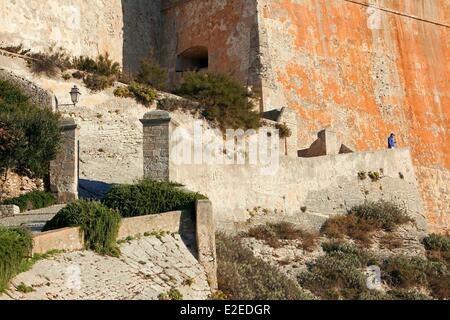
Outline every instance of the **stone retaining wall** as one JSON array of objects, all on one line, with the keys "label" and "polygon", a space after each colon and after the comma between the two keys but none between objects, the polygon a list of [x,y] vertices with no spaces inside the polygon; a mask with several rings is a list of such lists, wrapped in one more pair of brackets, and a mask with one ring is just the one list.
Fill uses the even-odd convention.
[{"label": "stone retaining wall", "polygon": [[[128,218],[122,219],[119,231],[118,240],[154,232],[164,231],[172,233],[179,233],[182,235],[188,232],[194,232],[197,244],[196,248],[198,261],[205,269],[212,290],[217,289],[217,265],[215,241],[215,228],[211,202],[207,200],[197,201],[195,218],[189,211],[177,211],[159,214]],[[37,234],[33,236],[33,254],[43,254],[52,250],[62,250],[69,251],[82,250],[84,247],[83,235],[79,227],[75,227],[51,231]]]},{"label": "stone retaining wall", "polygon": [[6,217],[10,217],[20,213],[20,209],[18,206],[14,205],[0,205],[0,218]]}]

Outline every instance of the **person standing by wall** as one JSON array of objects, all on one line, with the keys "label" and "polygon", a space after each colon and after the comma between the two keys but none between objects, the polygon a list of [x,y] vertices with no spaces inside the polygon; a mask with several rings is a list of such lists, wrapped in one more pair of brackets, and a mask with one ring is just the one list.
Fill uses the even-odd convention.
[{"label": "person standing by wall", "polygon": [[388,139],[388,149],[394,149],[396,145],[395,136],[394,132],[393,134],[392,132]]}]

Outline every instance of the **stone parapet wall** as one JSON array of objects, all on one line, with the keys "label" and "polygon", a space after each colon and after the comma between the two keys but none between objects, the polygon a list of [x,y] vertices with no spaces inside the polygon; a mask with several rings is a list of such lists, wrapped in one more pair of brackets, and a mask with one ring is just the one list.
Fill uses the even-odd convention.
[{"label": "stone parapet wall", "polygon": [[[169,157],[144,157],[144,163],[151,164],[145,172],[145,177],[154,179],[160,177],[159,172],[150,168],[165,168],[166,180],[180,183],[190,189],[205,194],[212,201],[216,221],[220,227],[227,227],[246,222],[254,215],[255,208],[261,208],[271,218],[292,220],[312,228],[319,228],[324,221],[332,215],[345,213],[352,207],[368,201],[386,200],[394,202],[406,208],[410,215],[416,219],[421,230],[426,230],[426,223],[416,177],[409,149],[386,150],[374,152],[362,152],[339,154],[337,141],[332,133],[325,131],[319,134],[325,144],[323,156],[308,158],[298,158],[287,156],[281,156],[272,163],[269,171],[264,164],[217,164],[202,162],[198,164],[179,162],[173,158],[178,154],[180,143],[178,136],[170,138],[171,130],[158,129],[158,125],[167,128],[171,126],[170,113],[150,113],[146,118],[164,117],[165,122],[153,122],[151,130],[160,132],[158,139],[164,140],[164,147],[169,149]],[[159,155],[158,144],[154,144],[154,137],[144,137],[144,147],[150,155]],[[187,142],[191,142],[192,122],[184,121],[176,124],[177,129],[185,129]],[[374,172],[375,179],[369,178],[369,172]],[[164,132],[170,136],[163,137]]]},{"label": "stone parapet wall", "polygon": [[0,68],[0,80],[9,82],[15,85],[24,91],[30,98],[32,102],[36,105],[40,107],[53,107],[54,103],[53,95],[48,91],[41,88],[34,83],[14,73],[4,69]]}]

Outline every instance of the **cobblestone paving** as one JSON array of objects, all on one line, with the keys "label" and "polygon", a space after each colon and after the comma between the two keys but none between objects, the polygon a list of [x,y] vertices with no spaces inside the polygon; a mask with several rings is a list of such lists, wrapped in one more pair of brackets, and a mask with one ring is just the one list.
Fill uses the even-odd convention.
[{"label": "cobblestone paving", "polygon": [[[145,237],[120,245],[122,254],[120,258],[103,257],[89,251],[65,253],[59,254],[49,259],[37,262],[30,271],[18,275],[12,282],[11,290],[4,294],[0,299],[33,299],[57,300],[72,299],[95,300],[149,300],[158,299],[159,294],[166,293],[172,289],[178,289],[185,299],[201,300],[207,298],[210,293],[209,287],[204,270],[199,264],[179,235],[169,235],[161,238],[153,237]],[[22,283],[35,290],[27,294],[17,291],[17,287]]]}]

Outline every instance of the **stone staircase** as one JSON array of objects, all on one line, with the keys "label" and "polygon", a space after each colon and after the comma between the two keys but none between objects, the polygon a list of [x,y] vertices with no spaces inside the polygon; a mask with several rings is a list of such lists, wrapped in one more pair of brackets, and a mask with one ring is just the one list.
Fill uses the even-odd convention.
[{"label": "stone staircase", "polygon": [[0,218],[0,225],[10,227],[22,226],[31,230],[33,233],[40,232],[47,221],[51,220],[58,212],[66,206],[65,204],[61,205],[56,205],[45,208],[24,212],[10,217]]}]

